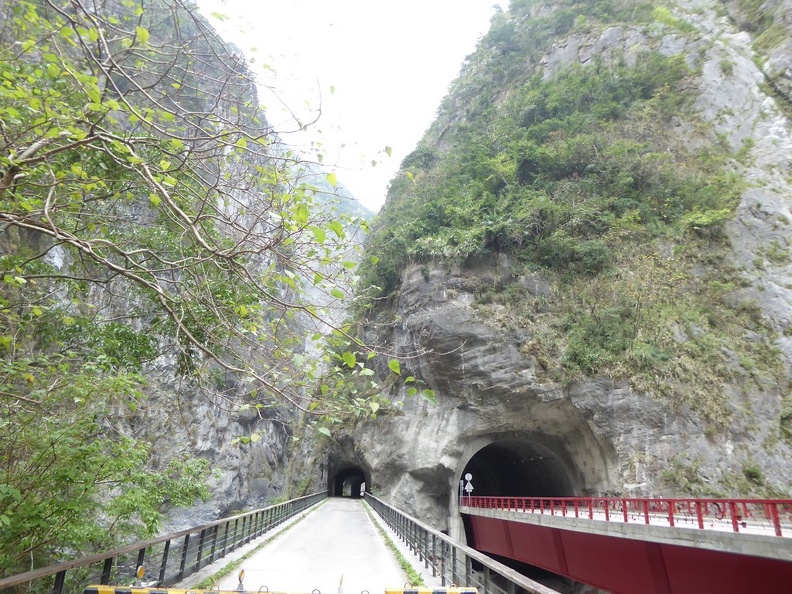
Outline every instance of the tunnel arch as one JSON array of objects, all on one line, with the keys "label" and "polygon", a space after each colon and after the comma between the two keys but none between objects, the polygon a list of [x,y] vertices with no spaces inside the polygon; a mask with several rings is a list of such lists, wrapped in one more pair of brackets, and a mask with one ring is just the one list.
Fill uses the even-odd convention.
[{"label": "tunnel arch", "polygon": [[465,446],[459,459],[455,476],[454,493],[449,506],[449,535],[462,542],[467,542],[468,527],[459,513],[458,491],[468,482],[463,478],[468,474],[472,475],[473,496],[514,496],[533,497],[582,495],[585,491],[585,480],[561,438],[543,433],[530,431],[515,431],[483,435],[470,440]]},{"label": "tunnel arch", "polygon": [[330,479],[329,484],[330,495],[334,497],[343,497],[360,498],[365,490],[370,489],[370,477],[367,472],[357,466],[347,466],[336,471]]},{"label": "tunnel arch", "polygon": [[576,495],[575,480],[576,471],[567,458],[566,451],[561,443],[547,443],[553,440],[543,435],[539,440],[535,434],[502,436],[493,440],[476,451],[463,466],[460,478],[472,475],[473,495],[509,496],[518,497],[569,497]]},{"label": "tunnel arch", "polygon": [[457,474],[457,484],[468,474],[472,475],[473,495],[541,497],[548,496],[573,496],[583,494],[584,482],[577,467],[572,461],[562,440],[557,437],[535,432],[524,431],[493,434],[478,437],[468,444],[459,462]]}]

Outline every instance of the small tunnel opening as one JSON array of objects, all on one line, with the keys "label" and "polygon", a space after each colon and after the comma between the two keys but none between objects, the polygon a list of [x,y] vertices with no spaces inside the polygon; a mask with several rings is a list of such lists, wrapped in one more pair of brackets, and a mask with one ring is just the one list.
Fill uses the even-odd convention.
[{"label": "small tunnel opening", "polygon": [[357,467],[349,467],[339,470],[336,474],[332,482],[332,489],[331,494],[335,497],[361,498],[366,490],[366,476],[363,470]]},{"label": "small tunnel opening", "polygon": [[563,454],[559,455],[546,445],[529,438],[510,438],[491,443],[483,447],[472,456],[465,466],[462,473],[462,487],[466,488],[468,481],[464,479],[470,474],[472,490],[469,494],[476,496],[520,496],[527,497],[574,496],[575,492],[567,465],[561,459]]},{"label": "small tunnel opening", "polygon": [[[460,488],[464,489],[470,483],[471,490],[461,494],[476,496],[533,497],[564,497],[577,495],[582,483],[577,469],[569,457],[563,442],[556,437],[530,432],[515,432],[480,437],[468,450],[473,453],[464,465],[460,478]],[[498,558],[504,564],[546,585],[555,587],[564,584],[564,579],[537,568],[508,559]],[[461,522],[468,544],[476,543],[472,533],[470,518],[464,515]]]}]

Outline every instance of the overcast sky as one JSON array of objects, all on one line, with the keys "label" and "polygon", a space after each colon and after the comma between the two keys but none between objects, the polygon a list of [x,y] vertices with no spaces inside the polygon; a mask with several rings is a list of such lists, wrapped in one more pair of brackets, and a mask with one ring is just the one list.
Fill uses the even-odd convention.
[{"label": "overcast sky", "polygon": [[[458,73],[464,58],[474,50],[477,40],[487,31],[496,3],[506,7],[509,2],[494,0],[197,0],[205,14],[221,13],[226,17],[222,22],[212,19],[223,35],[245,52],[264,85],[272,87],[279,96],[265,90],[260,94],[269,118],[289,144],[309,150],[312,142],[321,142],[325,162],[335,166],[339,179],[363,204],[376,212],[384,201],[387,185],[404,156],[411,152],[432,121],[442,98]],[[309,135],[288,133],[296,127],[280,105],[283,101],[304,123],[312,120],[321,104],[322,116]],[[385,146],[392,147],[392,157],[386,155]]]}]

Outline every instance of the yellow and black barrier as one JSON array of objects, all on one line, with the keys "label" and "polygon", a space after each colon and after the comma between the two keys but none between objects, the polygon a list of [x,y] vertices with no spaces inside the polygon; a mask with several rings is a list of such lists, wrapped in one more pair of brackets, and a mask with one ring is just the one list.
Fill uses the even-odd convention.
[{"label": "yellow and black barrier", "polygon": [[[178,588],[136,588],[132,586],[89,586],[83,590],[83,594],[257,594],[261,593],[248,590],[220,590],[216,588],[212,590],[198,590],[191,588],[186,589]],[[385,594],[478,594],[478,590],[474,588],[385,588]],[[266,594],[278,594],[273,591]]]},{"label": "yellow and black barrier", "polygon": [[99,586],[89,586],[83,590],[83,594],[259,594],[255,591],[226,590],[212,589],[185,589],[163,588],[132,587],[128,586],[111,586],[101,585]]},{"label": "yellow and black barrier", "polygon": [[447,588],[385,588],[385,594],[478,594],[478,590],[475,588],[461,588],[454,586]]}]

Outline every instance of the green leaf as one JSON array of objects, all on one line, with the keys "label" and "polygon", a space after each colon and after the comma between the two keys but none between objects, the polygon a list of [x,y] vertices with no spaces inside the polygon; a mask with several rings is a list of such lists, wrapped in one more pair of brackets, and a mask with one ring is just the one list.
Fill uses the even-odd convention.
[{"label": "green leaf", "polygon": [[354,354],[348,351],[347,351],[342,354],[342,359],[345,364],[350,368],[354,368],[357,362],[356,358]]},{"label": "green leaf", "polygon": [[304,204],[300,204],[294,211],[294,218],[296,223],[300,225],[305,225],[308,221],[310,215],[308,207]]},{"label": "green leaf", "polygon": [[399,375],[401,374],[400,366],[400,362],[396,359],[390,359],[388,362],[388,366],[391,371]]},{"label": "green leaf", "polygon": [[316,430],[321,434],[330,437],[332,436],[330,431],[328,428],[324,427],[320,427]]},{"label": "green leaf", "polygon": [[335,233],[338,238],[343,239],[345,236],[343,225],[338,221],[331,221],[327,226]]},{"label": "green leaf", "polygon": [[311,231],[312,231],[316,240],[322,245],[326,240],[326,232],[322,229],[318,227],[311,227]]},{"label": "green leaf", "polygon": [[386,154],[390,157],[392,156],[392,147],[388,146],[386,146],[384,150]]},{"label": "green leaf", "polygon": [[379,403],[373,401],[369,403],[369,405],[373,414],[376,414],[380,407]]},{"label": "green leaf", "polygon": [[427,401],[432,404],[438,404],[434,392],[430,389],[424,389],[419,393],[419,397]]},{"label": "green leaf", "polygon": [[339,299],[343,299],[345,296],[343,292],[339,289],[337,288],[333,288],[330,293],[332,297]]},{"label": "green leaf", "polygon": [[152,192],[149,196],[150,202],[152,206],[156,207],[160,205],[161,201],[160,197],[153,193]]},{"label": "green leaf", "polygon": [[332,172],[330,173],[329,173],[325,176],[327,180],[333,187],[337,187],[337,177],[336,173]]},{"label": "green leaf", "polygon": [[148,41],[149,37],[149,31],[142,27],[138,26],[136,29],[136,35],[140,43],[144,44]]}]

